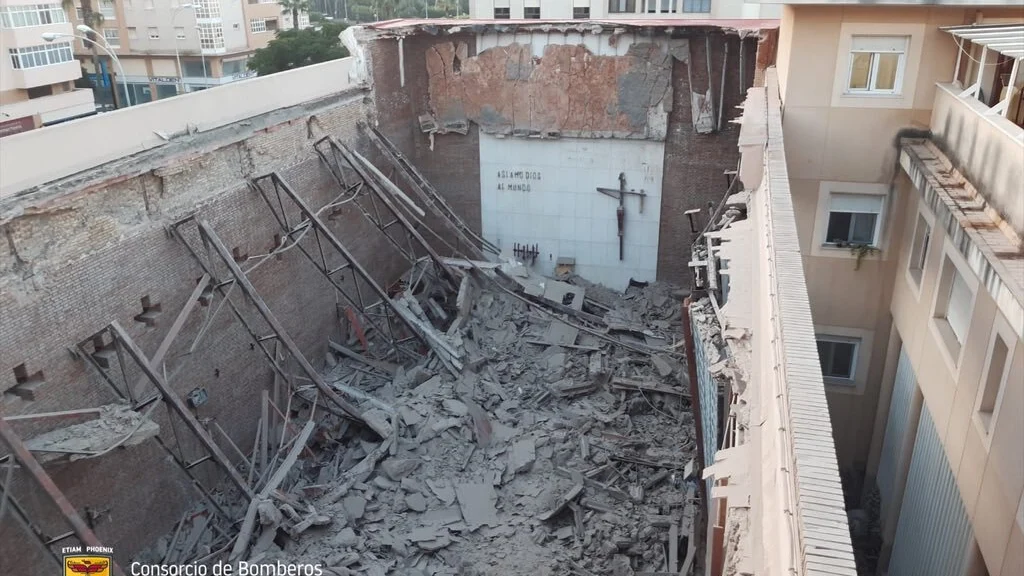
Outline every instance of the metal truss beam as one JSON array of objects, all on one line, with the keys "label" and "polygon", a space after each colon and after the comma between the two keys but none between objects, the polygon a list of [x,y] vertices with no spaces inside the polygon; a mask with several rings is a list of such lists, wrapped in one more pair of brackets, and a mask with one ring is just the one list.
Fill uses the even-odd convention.
[{"label": "metal truss beam", "polygon": [[[174,227],[175,232],[202,268],[211,278],[216,288],[222,295],[234,315],[245,328],[254,342],[264,354],[275,371],[291,385],[292,379],[282,368],[265,344],[271,340],[277,340],[290,354],[303,373],[329,401],[350,417],[366,424],[379,435],[386,438],[390,432],[379,422],[364,420],[361,412],[357,407],[345,400],[333,389],[326,382],[308,361],[237,263],[228,249],[207,222],[190,218],[178,223]],[[252,324],[230,298],[228,293],[230,286],[237,286],[274,333],[268,336],[260,336],[254,329]],[[206,248],[210,261],[206,262],[185,238],[179,228],[187,221],[195,222],[200,239]],[[219,261],[232,278],[225,281],[220,279],[213,267],[213,261]]]},{"label": "metal truss beam", "polygon": [[365,124],[361,124],[362,131],[377,147],[385,159],[393,165],[401,177],[439,219],[455,233],[460,243],[459,250],[467,249],[473,252],[468,256],[472,258],[486,259],[485,253],[500,255],[500,248],[485,239],[465,223],[430,183],[393,143],[378,130]]},{"label": "metal truss beam", "polygon": [[[428,346],[427,340],[414,323],[408,321],[386,292],[320,218],[278,173],[273,173],[255,180],[252,185],[263,197],[281,228],[289,238],[296,238],[305,233],[311,233],[316,244],[319,258],[315,257],[303,246],[297,245],[300,251],[332,285],[358,316],[360,321],[378,334],[395,353],[400,361],[403,357],[417,362],[423,359],[423,355],[403,344],[415,339]],[[296,208],[303,219],[294,224],[289,221],[284,199],[290,200],[288,205]],[[328,265],[328,253],[324,248],[329,248],[345,262],[336,267]],[[344,285],[339,273],[350,269],[354,274],[350,288]],[[368,295],[363,293],[363,285],[367,286],[377,300],[372,303],[368,303]],[[275,194],[277,203],[270,196],[270,191]],[[410,263],[419,261],[414,256]],[[343,178],[339,183],[346,186]],[[362,188],[373,188],[368,184]],[[396,242],[390,235],[389,240]]]}]

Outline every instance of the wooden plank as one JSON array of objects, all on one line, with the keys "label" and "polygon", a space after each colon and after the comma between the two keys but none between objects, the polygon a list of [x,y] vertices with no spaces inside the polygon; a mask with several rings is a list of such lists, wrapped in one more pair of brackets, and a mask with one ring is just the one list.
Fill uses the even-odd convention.
[{"label": "wooden plank", "polygon": [[152,383],[156,386],[163,396],[168,406],[181,417],[188,427],[197,437],[212,457],[227,473],[232,482],[246,495],[250,498],[254,495],[245,480],[208,433],[198,421],[179,396],[167,385],[162,376],[144,355],[138,346],[116,320],[110,324],[110,329],[116,338],[123,344],[125,349]]},{"label": "wooden plank", "polygon": [[238,560],[248,547],[255,524],[259,502],[267,499],[272,491],[276,490],[295,464],[299,455],[305,446],[315,427],[315,423],[310,419],[294,442],[286,458],[256,496],[251,499],[247,511],[240,528],[237,540],[229,556],[229,560]]}]

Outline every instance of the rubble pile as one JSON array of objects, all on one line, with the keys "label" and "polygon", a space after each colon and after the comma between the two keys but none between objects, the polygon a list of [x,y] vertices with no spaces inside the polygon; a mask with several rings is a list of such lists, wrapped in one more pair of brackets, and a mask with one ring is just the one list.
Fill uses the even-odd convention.
[{"label": "rubble pile", "polygon": [[[577,575],[689,574],[696,555],[697,494],[693,455],[695,443],[687,377],[681,349],[680,294],[665,284],[633,284],[621,294],[570,276],[560,280],[537,276],[515,261],[486,267],[467,261],[451,262],[462,279],[458,295],[411,289],[394,296],[431,329],[431,349],[445,348],[415,366],[370,358],[357,338],[332,343],[325,380],[361,410],[366,427],[319,402],[312,387],[293,390],[288,421],[270,434],[272,461],[252,471],[254,499],[223,506],[227,516],[243,519],[238,530],[214,514],[194,511],[149,555],[250,562],[320,565],[326,575]],[[196,517],[217,525],[181,551],[194,529]],[[261,462],[255,448],[250,461]]]}]

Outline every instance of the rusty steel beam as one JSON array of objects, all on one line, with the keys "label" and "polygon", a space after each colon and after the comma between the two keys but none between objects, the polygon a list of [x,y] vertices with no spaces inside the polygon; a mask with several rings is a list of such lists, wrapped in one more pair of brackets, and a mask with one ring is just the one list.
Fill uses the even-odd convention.
[{"label": "rusty steel beam", "polygon": [[162,375],[150,362],[127,332],[115,321],[109,325],[109,329],[114,337],[123,345],[126,351],[140,368],[151,383],[159,390],[168,406],[178,414],[185,422],[188,427],[197,437],[213,458],[227,473],[230,479],[242,493],[251,499],[254,495],[245,480],[216,443],[198,421],[182,400],[164,380]]},{"label": "rusty steel beam", "polygon": [[[407,325],[412,337],[398,338],[393,324],[395,312],[386,294],[366,271],[361,267],[354,257],[333,235],[319,219],[315,223],[307,217],[293,226],[287,219],[282,193],[293,201],[304,214],[314,214],[299,198],[285,181],[276,172],[253,180],[250,185],[262,196],[287,238],[291,239],[300,233],[311,231],[319,252],[319,260],[297,241],[293,240],[295,246],[314,266],[361,318],[363,323],[378,333],[399,359],[404,355],[416,361],[422,360],[423,356],[405,349],[401,344],[411,339],[418,339],[427,344],[415,330]],[[345,263],[332,269],[327,262],[321,235],[326,239],[329,245],[339,252]],[[356,275],[352,282],[353,290],[347,289],[337,277],[337,273],[351,269]],[[375,304],[367,304],[359,283],[360,279],[381,299]],[[369,310],[378,305],[383,306],[384,325],[376,321]],[[277,208],[260,181],[267,179],[271,182],[277,201]]]},{"label": "rusty steel beam", "polygon": [[235,283],[257,310],[274,332],[278,340],[292,356],[304,373],[325,397],[355,419],[367,425],[382,437],[387,438],[390,432],[378,426],[373,422],[364,420],[361,412],[357,407],[345,400],[331,387],[326,382],[304,356],[278,319],[274,315],[248,278],[234,260],[230,252],[206,221],[198,221],[197,225],[201,236],[210,245],[234,278]]},{"label": "rusty steel beam", "polygon": [[[25,469],[29,472],[33,479],[57,506],[70,525],[75,534],[84,545],[99,547],[103,546],[95,534],[78,513],[75,508],[23,443],[20,437],[5,419],[0,418],[0,437],[12,449],[14,456]],[[112,560],[112,571],[117,576],[123,576],[123,570]]]}]

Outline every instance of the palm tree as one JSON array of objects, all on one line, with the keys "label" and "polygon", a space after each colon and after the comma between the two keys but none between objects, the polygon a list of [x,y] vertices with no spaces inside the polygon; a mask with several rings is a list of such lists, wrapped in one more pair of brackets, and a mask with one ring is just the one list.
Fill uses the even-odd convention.
[{"label": "palm tree", "polygon": [[[102,13],[93,10],[92,4],[92,0],[80,0],[81,4],[82,18],[82,23],[88,26],[93,30],[97,30],[102,24],[104,20]],[[90,40],[87,44],[91,52],[95,75],[97,79],[97,86],[99,85],[98,81],[101,72],[100,57],[96,42],[97,38],[96,34],[92,32],[87,32],[86,37]],[[69,14],[75,11],[75,7],[74,0],[62,0],[62,8]],[[115,105],[119,97],[116,96],[117,91],[112,80],[111,83],[111,90],[115,95]],[[113,67],[113,60],[108,56],[107,69],[112,71]]]},{"label": "palm tree", "polygon": [[310,7],[310,0],[278,0],[278,3],[281,5],[282,9],[291,11],[293,27],[297,31],[299,28],[299,11],[308,11]]}]

